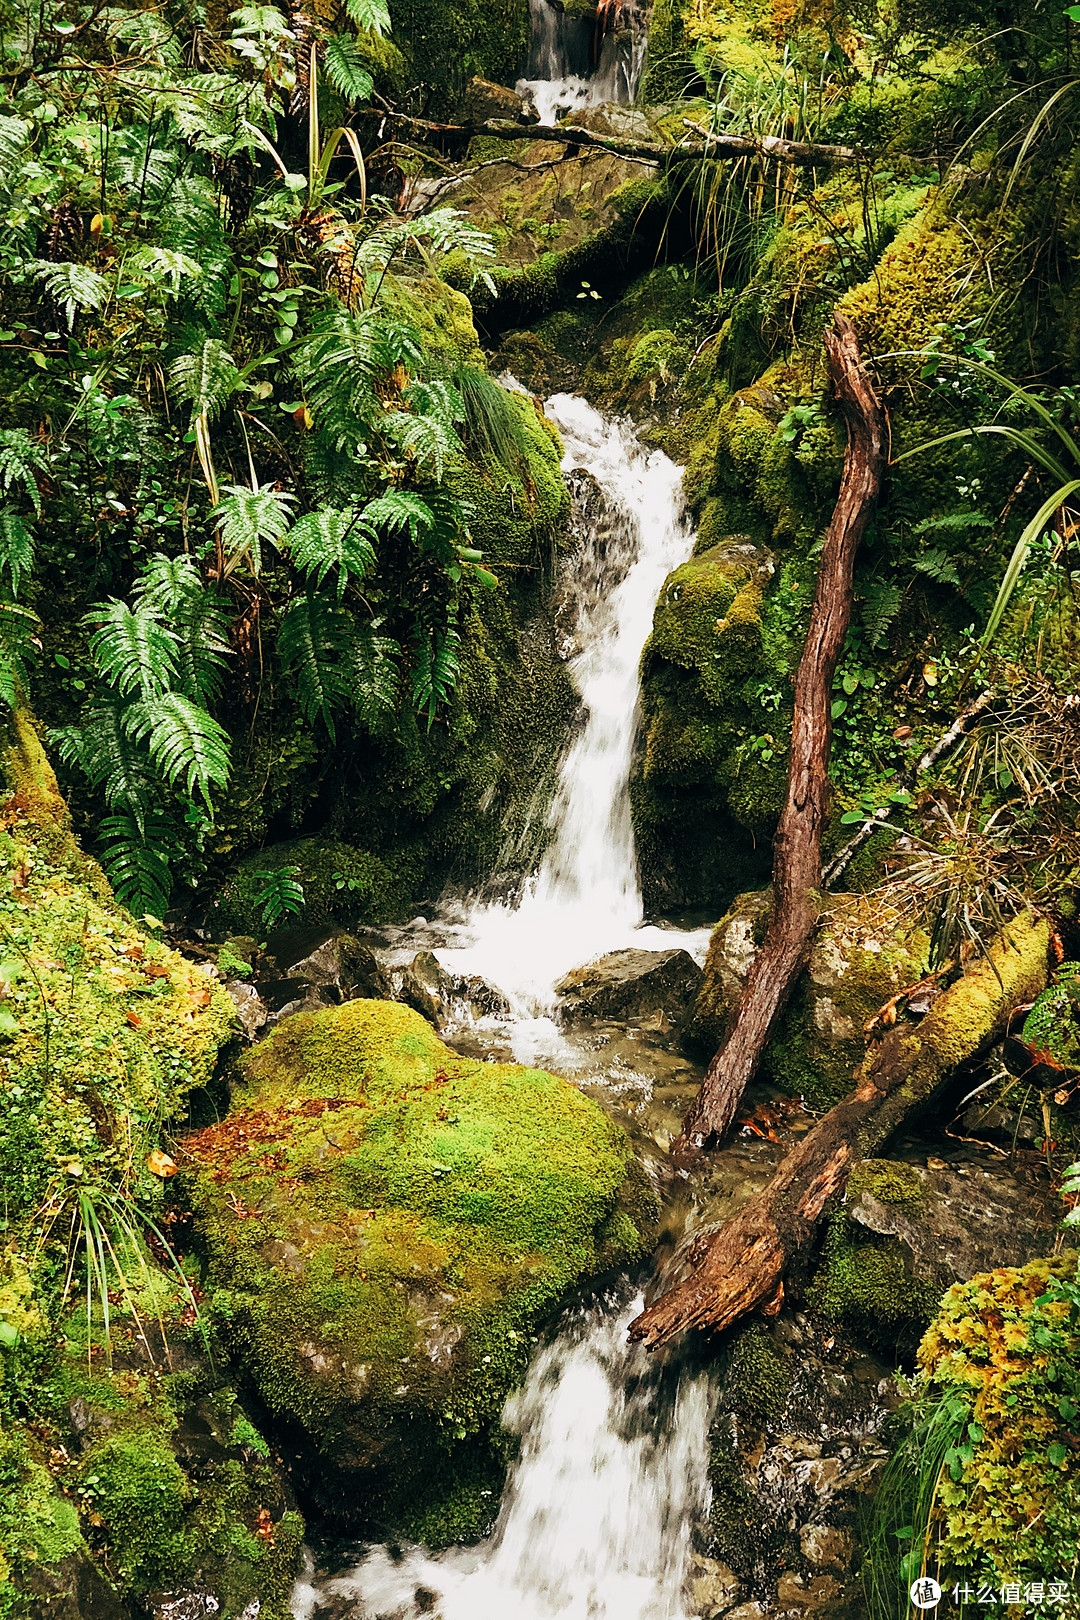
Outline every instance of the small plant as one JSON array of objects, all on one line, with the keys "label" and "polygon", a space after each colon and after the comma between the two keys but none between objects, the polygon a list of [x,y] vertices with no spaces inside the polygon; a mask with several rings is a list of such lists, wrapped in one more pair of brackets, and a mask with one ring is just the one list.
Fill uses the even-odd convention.
[{"label": "small plant", "polygon": [[253,874],[256,881],[262,883],[253,903],[259,908],[263,926],[268,930],[275,928],[284,918],[300,914],[305,904],[303,887],[299,879],[299,868],[293,865],[270,871],[260,871]]}]

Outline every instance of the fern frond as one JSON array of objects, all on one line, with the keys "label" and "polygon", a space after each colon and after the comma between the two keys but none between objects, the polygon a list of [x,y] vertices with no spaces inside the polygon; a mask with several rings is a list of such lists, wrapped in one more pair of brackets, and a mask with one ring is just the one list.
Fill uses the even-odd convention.
[{"label": "fern frond", "polygon": [[361,578],[374,566],[375,556],[372,542],[376,537],[374,530],[364,522],[357,511],[322,508],[299,519],[287,536],[287,547],[298,567],[319,586],[331,570],[337,569],[337,596],[341,598],[349,578]]},{"label": "fern frond", "polygon": [[109,295],[109,284],[105,277],[89,267],[75,262],[55,263],[37,260],[34,265],[35,278],[43,282],[50,298],[64,310],[69,329],[73,330],[75,313],[79,310],[101,308]]},{"label": "fern frond", "polygon": [[29,661],[36,653],[34,641],[38,625],[37,617],[28,609],[16,603],[0,600],[0,694],[12,710],[16,708],[21,694],[27,685]]},{"label": "fern frond", "polygon": [[53,730],[49,735],[63,761],[80,769],[94,788],[101,791],[107,805],[131,815],[141,828],[160,791],[146,755],[129,733],[126,723],[130,705],[113,700],[96,704],[79,724]]},{"label": "fern frond", "polygon": [[13,482],[21,486],[33,504],[36,515],[40,516],[41,510],[40,495],[34,472],[48,472],[48,464],[42,447],[34,442],[27,430],[17,428],[0,430],[0,478],[5,492],[9,491]]},{"label": "fern frond", "polygon": [[438,482],[442,480],[447,459],[462,451],[461,441],[453,431],[436,419],[426,416],[414,416],[407,412],[387,412],[382,425],[385,436],[402,454],[413,458],[419,470],[430,472]]},{"label": "fern frond", "polygon": [[860,604],[860,614],[869,645],[874,648],[882,645],[887,630],[899,610],[901,599],[901,590],[892,580],[871,580],[863,587]]},{"label": "fern frond", "polygon": [[392,490],[367,502],[363,512],[364,519],[374,527],[396,532],[407,531],[413,544],[418,544],[435,528],[435,516],[427,501],[413,492]]},{"label": "fern frond", "polygon": [[291,602],[281,622],[278,640],[278,650],[285,673],[295,681],[299,701],[309,723],[321,718],[334,739],[334,714],[348,694],[348,668],[346,661],[352,640],[349,616],[333,598],[325,594],[308,592]]},{"label": "fern frond", "polygon": [[144,698],[155,698],[169,690],[175,683],[177,676],[176,653],[177,636],[146,609],[133,610],[125,603],[114,598],[95,606],[83,623],[96,628],[90,642],[90,648],[98,674],[123,696],[137,692]]},{"label": "fern frond", "polygon": [[21,119],[5,115],[0,117],[0,174],[13,177],[18,164],[26,149],[31,126]]},{"label": "fern frond", "polygon": [[313,414],[337,446],[354,448],[382,424],[385,413],[375,385],[398,366],[414,372],[422,362],[422,346],[418,333],[406,323],[388,319],[380,310],[367,310],[337,312],[324,327],[297,348],[294,368],[304,384]]},{"label": "fern frond", "polygon": [[389,34],[391,25],[387,0],[346,0],[346,11],[350,18],[359,28],[380,36]]},{"label": "fern frond", "polygon": [[191,256],[175,248],[156,244],[146,244],[132,257],[131,266],[137,272],[142,272],[153,285],[165,285],[173,296],[179,296],[184,279],[197,280],[203,276],[203,266]]},{"label": "fern frond", "polygon": [[100,854],[101,862],[119,900],[137,917],[149,913],[160,918],[167,908],[172,882],[166,851],[170,841],[168,825],[160,816],[141,822],[131,815],[121,812],[103,818],[99,829],[104,842]]},{"label": "fern frond", "polygon": [[181,690],[187,696],[204,704],[220,696],[221,678],[230,650],[228,636],[231,619],[228,599],[205,584],[193,559],[184,553],[172,559],[160,553],[149,560],[136,583],[135,596],[139,605],[164,617],[177,637],[176,656]]},{"label": "fern frond", "polygon": [[377,634],[374,625],[359,627],[355,634],[349,660],[351,694],[353,706],[366,729],[373,734],[381,731],[396,711],[400,695],[401,675],[399,663],[402,648],[391,638]]},{"label": "fern frond", "polygon": [[429,729],[434,719],[438,704],[446,700],[453,691],[459,669],[458,652],[460,645],[460,632],[456,625],[450,624],[439,630],[423,629],[412,645],[413,665],[410,681],[410,694],[417,712],[427,712]]},{"label": "fern frond", "polygon": [[225,788],[230,772],[230,739],[221,725],[201,706],[177,691],[170,692],[132,704],[124,717],[129,734],[146,741],[151,760],[174,788],[180,783],[189,794],[199,791],[209,808],[211,788]]},{"label": "fern frond", "polygon": [[351,103],[368,103],[373,87],[372,77],[366,65],[367,58],[355,39],[348,36],[337,36],[327,40],[324,49],[322,64],[325,75],[331,84]]},{"label": "fern frond", "polygon": [[262,545],[265,540],[280,546],[288,529],[290,506],[295,503],[296,495],[267,484],[253,490],[244,486],[225,486],[225,497],[213,513],[220,523],[223,548],[227,561],[235,566],[249,555],[256,575],[261,569]]},{"label": "fern frond", "polygon": [[963,510],[925,518],[911,527],[911,533],[917,535],[943,529],[954,530],[977,528],[992,528],[995,520],[987,514],[976,510]]},{"label": "fern frond", "polygon": [[940,547],[928,549],[914,560],[914,568],[937,582],[960,586],[960,581],[955,564],[947,551]]},{"label": "fern frond", "polygon": [[31,532],[13,508],[7,506],[0,508],[0,573],[6,572],[10,578],[12,595],[17,598],[21,579],[32,572],[34,557],[34,540]]},{"label": "fern frond", "polygon": [[169,368],[170,377],[178,393],[191,405],[192,421],[202,415],[209,423],[218,415],[240,382],[239,373],[231,355],[221,340],[208,337],[199,348],[177,357]]}]

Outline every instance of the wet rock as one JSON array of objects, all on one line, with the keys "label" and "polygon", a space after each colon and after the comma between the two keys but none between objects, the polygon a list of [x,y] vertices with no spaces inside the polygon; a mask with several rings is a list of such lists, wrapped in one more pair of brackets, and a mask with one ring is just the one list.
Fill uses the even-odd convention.
[{"label": "wet rock", "polygon": [[[210,1591],[154,1592],[147,1595],[144,1604],[147,1620],[204,1620],[220,1612],[219,1599],[211,1592]],[[254,1606],[256,1615],[260,1610],[257,1599]]]},{"label": "wet rock", "polygon": [[661,1013],[674,1023],[682,1021],[691,1006],[701,978],[701,970],[686,950],[650,951],[630,948],[613,952],[569,973],[556,985],[562,1018],[569,1023],[591,1018],[629,1020],[647,1019]]},{"label": "wet rock", "polygon": [[502,119],[520,122],[531,122],[536,120],[535,110],[530,114],[530,110],[524,99],[513,90],[478,77],[472,77],[466,86],[461,108],[462,120],[468,122],[482,122],[492,119]]},{"label": "wet rock", "polygon": [[705,1557],[698,1557],[693,1561],[696,1572],[690,1588],[691,1602],[695,1615],[700,1616],[700,1620],[714,1620],[727,1614],[737,1602],[740,1594],[739,1582],[733,1571],[721,1562]]},{"label": "wet rock", "polygon": [[249,1042],[255,1039],[260,1029],[266,1024],[269,1015],[267,1007],[256,988],[244,979],[229,979],[224,984],[224,989],[233,1002],[237,1016],[245,1036]]},{"label": "wet rock", "polygon": [[88,1551],[81,1549],[52,1564],[32,1566],[20,1572],[16,1589],[9,1594],[19,1603],[18,1612],[28,1620],[131,1620],[132,1610],[99,1573]]},{"label": "wet rock", "polygon": [[267,941],[265,961],[277,978],[303,980],[328,994],[337,1002],[359,996],[382,999],[389,994],[388,982],[372,950],[341,929],[331,926],[316,928],[291,928],[275,931]]},{"label": "wet rock", "polygon": [[509,1014],[509,1004],[501,992],[478,976],[457,976],[446,971],[431,951],[418,952],[404,972],[396,999],[415,1009],[438,1030],[443,1028],[456,1017],[476,1018],[505,1016]]}]

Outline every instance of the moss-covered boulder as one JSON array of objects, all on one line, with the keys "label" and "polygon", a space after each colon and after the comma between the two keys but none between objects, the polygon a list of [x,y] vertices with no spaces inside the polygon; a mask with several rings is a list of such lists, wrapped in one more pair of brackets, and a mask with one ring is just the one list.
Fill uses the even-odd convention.
[{"label": "moss-covered boulder", "polygon": [[644,1253],[655,1205],[622,1131],[569,1083],[539,1070],[456,1058],[417,1012],[393,1003],[358,1000],[324,1012],[291,1018],[244,1059],[244,1079],[226,1120],[187,1138],[185,1185],[207,1255],[214,1305],[266,1407],[301,1439],[310,1485],[325,1507],[356,1522],[393,1522],[428,1539],[475,1529],[495,1504],[490,1439],[507,1393],[525,1365],[535,1329],[567,1291],[580,1281]]}]

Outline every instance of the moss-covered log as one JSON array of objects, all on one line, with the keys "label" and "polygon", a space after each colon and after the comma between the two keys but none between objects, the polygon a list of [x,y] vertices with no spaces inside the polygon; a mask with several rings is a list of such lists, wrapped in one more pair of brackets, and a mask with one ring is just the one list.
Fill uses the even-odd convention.
[{"label": "moss-covered log", "polygon": [[631,1336],[655,1348],[688,1327],[723,1329],[751,1310],[768,1309],[782,1297],[784,1275],[810,1245],[818,1222],[834,1197],[844,1189],[852,1164],[874,1156],[900,1124],[929,1101],[945,1078],[1003,1024],[1014,1006],[1038,993],[1045,984],[1049,925],[1023,916],[1014,921],[983,958],[941,997],[916,1031],[910,1025],[893,1027],[860,1067],[853,1092],[826,1115],[782,1161],[773,1180],[722,1228],[698,1234],[687,1256],[693,1269],[688,1279],[656,1301],[631,1325]]},{"label": "moss-covered log", "polygon": [[828,810],[832,682],[850,622],[854,557],[878,495],[885,463],[885,416],[860,357],[856,328],[839,312],[825,338],[832,391],[847,424],[847,445],[840,489],[823,550],[807,637],[797,674],[787,795],[774,844],[774,908],[765,940],[752,968],[729,1035],[712,1061],[684,1122],[678,1146],[697,1146],[726,1132],[809,947],[817,913],[815,894],[821,879],[821,840]]}]

